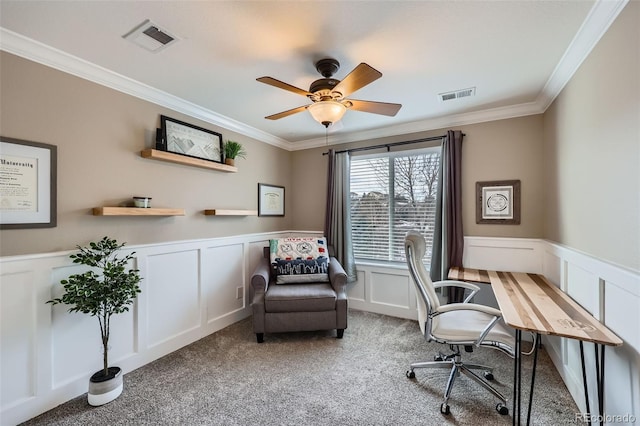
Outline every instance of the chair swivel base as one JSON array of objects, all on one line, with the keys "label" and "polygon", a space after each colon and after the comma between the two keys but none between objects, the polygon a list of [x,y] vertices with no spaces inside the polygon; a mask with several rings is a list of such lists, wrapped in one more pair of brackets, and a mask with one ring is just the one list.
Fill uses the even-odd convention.
[{"label": "chair swivel base", "polygon": [[450,368],[450,373],[445,392],[444,401],[440,407],[441,414],[450,415],[450,408],[448,402],[453,386],[455,379],[461,373],[475,381],[501,401],[496,406],[497,412],[502,415],[508,415],[509,411],[506,405],[506,398],[499,392],[472,370],[473,369],[484,370],[483,375],[486,380],[494,380],[491,368],[486,366],[474,364],[462,364],[459,353],[444,357],[440,354],[434,357],[435,361],[429,362],[418,362],[410,364],[410,369],[406,373],[407,378],[414,379],[415,375],[414,369],[419,368]]}]

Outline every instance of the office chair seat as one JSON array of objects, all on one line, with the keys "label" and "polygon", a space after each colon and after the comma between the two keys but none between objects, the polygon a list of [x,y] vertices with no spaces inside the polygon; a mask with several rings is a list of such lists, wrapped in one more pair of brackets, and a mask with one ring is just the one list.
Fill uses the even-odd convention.
[{"label": "office chair seat", "polygon": [[[475,342],[485,327],[493,318],[493,316],[480,312],[472,311],[457,310],[439,315],[434,318],[431,333],[438,341],[444,341]],[[514,337],[507,328],[503,321],[499,320],[491,329],[485,337],[485,341],[499,342],[507,346],[513,345]]]}]

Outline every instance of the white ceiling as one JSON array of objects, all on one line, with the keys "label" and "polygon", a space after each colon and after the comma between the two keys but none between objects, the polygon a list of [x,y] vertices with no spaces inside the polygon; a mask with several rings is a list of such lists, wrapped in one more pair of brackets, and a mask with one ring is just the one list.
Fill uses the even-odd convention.
[{"label": "white ceiling", "polygon": [[[293,150],[325,143],[325,129],[305,111],[276,121],[266,120],[265,116],[310,103],[305,97],[257,82],[257,77],[270,76],[306,90],[311,82],[319,77],[313,62],[326,56],[339,60],[342,66],[334,78],[342,79],[361,61],[383,72],[383,77],[349,96],[356,99],[400,103],[404,106],[394,118],[350,110],[330,134],[331,142],[336,143],[543,112],[622,9],[627,0],[513,1],[32,1],[0,1],[0,45],[2,49],[161,104],[276,145]],[[121,37],[147,18],[180,40],[159,53],[151,53]],[[476,86],[476,97],[440,103],[437,94]]]}]

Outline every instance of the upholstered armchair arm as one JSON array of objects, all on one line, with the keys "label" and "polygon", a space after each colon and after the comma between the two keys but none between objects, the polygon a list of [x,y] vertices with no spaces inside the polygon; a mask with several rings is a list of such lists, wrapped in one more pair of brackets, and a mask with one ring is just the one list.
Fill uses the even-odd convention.
[{"label": "upholstered armchair arm", "polygon": [[[269,283],[270,275],[269,263],[267,259],[262,258],[253,273],[251,279],[251,295],[253,316],[252,317],[254,332],[260,335],[265,332],[265,292],[267,291]],[[258,340],[260,343],[261,339],[259,336]]]},{"label": "upholstered armchair arm", "polygon": [[342,266],[335,257],[330,257],[329,262],[328,268],[328,272],[329,278],[331,285],[338,295],[339,297],[344,294],[346,298],[346,290],[347,276]]},{"label": "upholstered armchair arm", "polygon": [[252,275],[251,280],[251,284],[254,294],[254,299],[256,295],[262,294],[262,298],[267,290],[269,284],[270,274],[270,269],[269,265],[268,260],[263,258],[257,266]]},{"label": "upholstered armchair arm", "polygon": [[342,266],[335,257],[330,257],[328,267],[328,271],[330,283],[337,295],[336,306],[336,327],[338,330],[338,337],[341,337],[343,330],[347,328],[348,299],[346,294],[347,276]]}]

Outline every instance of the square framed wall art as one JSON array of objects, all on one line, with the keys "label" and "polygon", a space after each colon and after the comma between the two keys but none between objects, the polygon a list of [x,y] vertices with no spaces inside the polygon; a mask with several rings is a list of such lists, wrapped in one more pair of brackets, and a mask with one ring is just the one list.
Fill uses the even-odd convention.
[{"label": "square framed wall art", "polygon": [[502,181],[492,181],[476,182],[476,223],[481,224],[520,224],[521,180],[504,180]]}]

